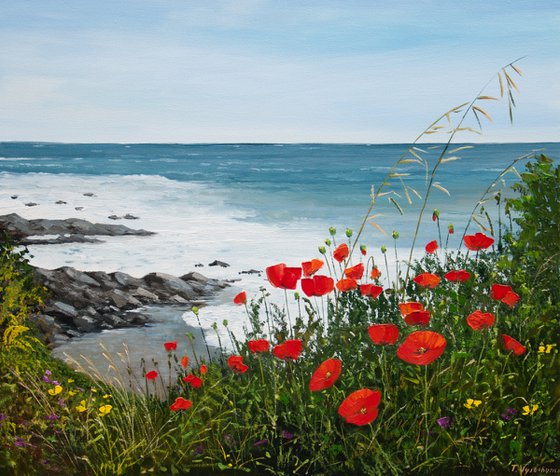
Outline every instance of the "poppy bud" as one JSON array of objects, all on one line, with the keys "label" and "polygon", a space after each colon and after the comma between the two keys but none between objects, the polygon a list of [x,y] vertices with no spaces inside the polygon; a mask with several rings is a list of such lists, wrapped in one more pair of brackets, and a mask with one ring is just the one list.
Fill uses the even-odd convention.
[{"label": "poppy bud", "polygon": [[384,255],[385,254],[387,250],[386,246],[382,245],[381,247],[381,251]]},{"label": "poppy bud", "polygon": [[394,238],[395,240],[399,238],[399,232],[394,230],[392,233],[393,240]]},{"label": "poppy bud", "polygon": [[336,228],[331,226],[329,229],[329,234],[330,232],[331,236],[335,236],[336,234]]},{"label": "poppy bud", "polygon": [[228,325],[228,320],[226,319],[223,320],[223,324],[226,328]]},{"label": "poppy bud", "polygon": [[198,316],[199,312],[199,308],[197,306],[193,306],[192,309],[191,309],[193,313],[197,316]]},{"label": "poppy bud", "polygon": [[367,249],[366,245],[360,245],[360,250],[361,254],[365,256],[367,253]]},{"label": "poppy bud", "polygon": [[327,238],[328,239],[324,239],[326,240],[324,241],[327,246],[331,246],[332,243],[331,240]]},{"label": "poppy bud", "polygon": [[448,227],[448,233],[450,234],[454,234],[454,228],[453,224],[449,224]]},{"label": "poppy bud", "polygon": [[349,239],[352,236],[353,232],[351,229],[347,228],[345,232],[346,235]]},{"label": "poppy bud", "polygon": [[295,300],[299,300],[300,299],[300,295],[299,292],[296,291],[294,294],[294,296]]},{"label": "poppy bud", "polygon": [[438,209],[437,208],[433,210],[432,219],[435,222],[439,217],[440,213]]},{"label": "poppy bud", "polygon": [[320,253],[324,255],[325,253],[326,255],[326,248],[323,246],[319,246],[318,250],[319,250]]}]

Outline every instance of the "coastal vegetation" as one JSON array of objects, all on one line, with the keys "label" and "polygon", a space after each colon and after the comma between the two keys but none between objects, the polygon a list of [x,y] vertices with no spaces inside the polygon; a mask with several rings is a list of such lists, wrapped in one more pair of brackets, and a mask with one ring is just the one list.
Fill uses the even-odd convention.
[{"label": "coastal vegetation", "polygon": [[[558,338],[560,247],[560,165],[544,155],[536,154],[513,160],[475,204],[471,219],[481,230],[458,230],[446,220],[446,210],[433,210],[425,221],[431,192],[451,193],[437,179],[438,168],[457,159],[463,146],[450,145],[458,134],[470,131],[491,115],[480,104],[496,99],[481,92],[472,100],[444,113],[419,136],[375,189],[361,229],[331,230],[315,256],[302,257],[302,263],[267,263],[268,284],[256,297],[240,292],[233,301],[247,310],[246,336],[225,332],[231,342],[214,355],[208,347],[190,359],[177,353],[177,341],[165,343],[169,361],[158,363],[173,369],[178,378],[164,382],[158,364],[146,363],[141,393],[131,391],[127,382],[107,382],[102,375],[86,375],[51,357],[32,323],[33,313],[42,306],[44,290],[33,283],[26,253],[2,244],[0,279],[2,345],[0,355],[0,470],[15,474],[328,474],[466,474],[519,472],[521,467],[554,468],[560,458],[560,396]],[[359,243],[368,223],[381,232],[374,205],[385,198],[402,214],[416,196],[422,205],[417,225],[432,226],[433,236],[418,259],[395,260],[395,269],[389,268],[387,255],[400,236],[396,230],[387,239],[393,242],[374,252]],[[519,69],[513,62],[499,71],[496,81],[511,114]],[[409,188],[403,164],[416,164],[427,179],[425,191]],[[446,134],[446,143],[422,147],[418,141],[434,134]],[[517,172],[519,180],[510,188],[498,187],[503,175]],[[449,249],[449,236],[462,231],[462,249]],[[269,286],[283,290],[285,303],[271,301]],[[194,307],[192,316],[201,324],[205,310]],[[472,117],[476,126],[465,124]]]}]

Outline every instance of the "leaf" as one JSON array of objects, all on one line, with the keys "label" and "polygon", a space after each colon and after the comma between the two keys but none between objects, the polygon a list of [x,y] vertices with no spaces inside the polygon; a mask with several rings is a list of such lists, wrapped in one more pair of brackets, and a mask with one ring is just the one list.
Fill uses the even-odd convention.
[{"label": "leaf", "polygon": [[473,110],[472,110],[477,122],[479,127],[482,128],[481,123],[476,110],[473,107]]},{"label": "leaf", "polygon": [[381,232],[385,235],[388,236],[387,232],[377,223],[375,222],[371,222],[371,225],[375,227]]},{"label": "leaf", "polygon": [[500,96],[503,97],[504,93],[504,86],[502,77],[500,73],[498,73],[499,84],[500,88]]},{"label": "leaf", "polygon": [[383,214],[379,213],[373,215],[369,217],[368,216],[368,220],[372,220],[378,217],[383,216]]},{"label": "leaf", "polygon": [[413,149],[409,149],[409,152],[415,157],[420,160],[422,160],[421,156],[418,155]]},{"label": "leaf", "polygon": [[399,161],[399,164],[413,163],[417,163],[422,165],[423,164],[422,160],[416,159],[403,159]]},{"label": "leaf", "polygon": [[433,187],[434,187],[445,193],[449,196],[451,196],[450,195],[449,191],[438,183],[433,183]]},{"label": "leaf", "polygon": [[469,127],[459,127],[461,128],[457,128],[456,131],[467,131],[475,133],[481,135],[481,132]]},{"label": "leaf", "polygon": [[426,151],[418,147],[414,146],[411,148],[415,150],[423,153],[427,153]]},{"label": "leaf", "polygon": [[390,197],[389,200],[392,204],[393,203],[398,210],[401,215],[404,215],[404,212],[401,206],[400,205],[394,198]]},{"label": "leaf", "polygon": [[407,190],[407,188],[402,179],[400,179],[402,185],[405,193],[405,195],[410,206],[412,203],[412,201],[409,194]]},{"label": "leaf", "polygon": [[517,67],[513,64],[511,64],[510,67],[520,76],[522,76],[523,75],[522,70],[518,67]]},{"label": "leaf", "polygon": [[493,121],[491,117],[486,111],[481,108],[477,106],[473,106],[473,109],[479,112],[485,116],[490,122],[494,122]]},{"label": "leaf", "polygon": [[480,96],[476,99],[479,100],[493,100],[497,101],[498,99],[494,97],[490,96]]},{"label": "leaf", "polygon": [[462,150],[471,149],[475,147],[473,146],[468,145],[464,146],[461,146],[457,148],[450,150],[449,153],[452,154]]},{"label": "leaf", "polygon": [[441,160],[441,163],[444,163],[454,161],[462,159],[461,158],[457,156],[453,156],[451,157],[445,158]]},{"label": "leaf", "polygon": [[422,199],[422,198],[420,194],[412,187],[408,186],[408,190],[409,188],[421,201]]},{"label": "leaf", "polygon": [[509,75],[505,69],[503,69],[504,74],[506,78],[506,80],[509,86],[512,86],[515,90],[519,91],[519,90],[516,84],[513,80]]},{"label": "leaf", "polygon": [[[489,232],[489,230],[486,226],[481,223],[477,217],[478,216],[473,216],[473,221],[484,231]],[[481,219],[484,217],[480,217]]]},{"label": "leaf", "polygon": [[394,178],[409,176],[412,175],[409,173],[391,173],[389,176],[389,177]]}]

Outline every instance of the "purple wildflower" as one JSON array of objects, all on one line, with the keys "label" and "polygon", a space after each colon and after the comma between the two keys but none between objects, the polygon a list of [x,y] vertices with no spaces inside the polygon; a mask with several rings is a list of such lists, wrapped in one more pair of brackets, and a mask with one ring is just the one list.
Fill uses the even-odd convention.
[{"label": "purple wildflower", "polygon": [[42,378],[43,381],[47,383],[50,383],[50,380],[48,376],[46,375],[45,374]]},{"label": "purple wildflower", "polygon": [[64,408],[65,406],[66,408],[66,404],[64,399],[62,398],[58,400],[58,404],[59,406]]},{"label": "purple wildflower", "polygon": [[45,370],[45,375],[49,376],[53,374],[52,373],[50,370]]},{"label": "purple wildflower", "polygon": [[32,445],[24,440],[20,437],[16,437],[14,443],[15,446],[20,447],[32,446]]},{"label": "purple wildflower", "polygon": [[261,439],[263,440],[258,440],[254,442],[254,446],[260,446],[268,444],[268,439]]},{"label": "purple wildflower", "polygon": [[502,419],[506,421],[510,421],[513,416],[518,413],[518,410],[515,409],[511,407],[509,407],[500,415]]},{"label": "purple wildflower", "polygon": [[52,384],[56,386],[61,384],[59,383],[61,382],[54,380],[50,382],[52,383]]},{"label": "purple wildflower", "polygon": [[6,414],[2,413],[0,413],[0,422],[1,422],[6,419],[9,417]]},{"label": "purple wildflower", "polygon": [[442,428],[444,429],[448,429],[450,427],[451,423],[451,417],[447,416],[445,416],[436,420],[438,425]]},{"label": "purple wildflower", "polygon": [[60,417],[54,413],[53,413],[49,415],[44,416],[45,420],[51,421],[58,420]]},{"label": "purple wildflower", "polygon": [[281,434],[282,438],[287,439],[285,440],[290,440],[294,438],[294,434],[289,432],[285,430],[283,430]]},{"label": "purple wildflower", "polygon": [[205,449],[203,444],[200,444],[196,446],[194,450],[194,453],[199,454],[199,455],[203,453]]}]

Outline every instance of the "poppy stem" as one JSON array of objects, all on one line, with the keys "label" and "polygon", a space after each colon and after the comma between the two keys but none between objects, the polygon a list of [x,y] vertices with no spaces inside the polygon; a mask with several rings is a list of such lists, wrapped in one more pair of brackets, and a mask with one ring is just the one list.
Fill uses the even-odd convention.
[{"label": "poppy stem", "polygon": [[291,322],[289,307],[288,300],[287,291],[288,290],[284,289],[285,300],[286,306],[286,314],[288,322],[289,328],[289,334],[292,339],[293,337],[293,330]]},{"label": "poppy stem", "polygon": [[428,367],[426,364],[424,367],[424,400],[423,404],[424,408],[423,410],[425,427],[425,443],[424,447],[425,455],[425,460],[428,461],[428,448],[429,432],[428,409],[428,391],[429,387],[428,382]]},{"label": "poppy stem", "polygon": [[439,246],[442,247],[443,245],[441,230],[439,215],[437,218],[437,224],[439,239]]},{"label": "poppy stem", "polygon": [[387,273],[387,285],[390,286],[391,286],[391,282],[390,278],[388,262],[387,258],[386,253],[382,253],[384,254],[384,259],[386,267]]}]

